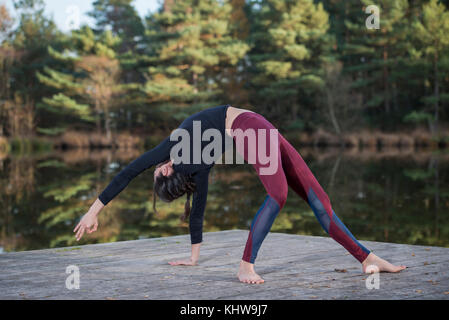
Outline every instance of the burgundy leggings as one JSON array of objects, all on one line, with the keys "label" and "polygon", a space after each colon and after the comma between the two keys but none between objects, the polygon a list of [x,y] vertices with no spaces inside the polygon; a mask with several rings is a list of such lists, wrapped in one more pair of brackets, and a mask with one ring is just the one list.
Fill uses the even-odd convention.
[{"label": "burgundy leggings", "polygon": [[[361,244],[355,238],[340,220],[333,210],[328,196],[318,182],[300,155],[295,149],[277,130],[274,126],[261,115],[253,112],[245,112],[238,115],[232,125],[233,138],[236,143],[236,150],[247,162],[252,164],[267,192],[267,196],[253,219],[242,260],[254,263],[259,249],[270,229],[277,215],[285,204],[289,186],[309,204],[322,227],[330,236],[348,250],[358,261],[363,262],[370,252]],[[270,145],[276,152],[271,160],[271,169],[267,169],[270,165],[264,158],[257,156],[262,145],[261,154],[270,155]],[[248,132],[253,130],[256,141],[248,142],[250,138],[241,138],[237,129]],[[264,130],[266,134],[256,134]],[[272,163],[276,158],[277,166]],[[237,141],[244,141],[244,143],[237,143]]]}]

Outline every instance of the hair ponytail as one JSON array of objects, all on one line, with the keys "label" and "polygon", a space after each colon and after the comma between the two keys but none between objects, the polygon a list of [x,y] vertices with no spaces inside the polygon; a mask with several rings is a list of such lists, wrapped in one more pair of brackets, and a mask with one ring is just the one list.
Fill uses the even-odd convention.
[{"label": "hair ponytail", "polygon": [[160,213],[156,210],[156,193],[157,192],[153,191],[153,206],[154,214],[157,215]]},{"label": "hair ponytail", "polygon": [[190,204],[190,200],[191,192],[187,192],[187,198],[185,204],[184,213],[180,218],[181,221],[184,223],[190,214],[191,209]]},{"label": "hair ponytail", "polygon": [[154,182],[153,203],[153,209],[155,214],[158,214],[156,207],[156,194],[163,202],[170,202],[186,194],[187,194],[187,198],[185,203],[183,216],[181,215],[180,219],[183,223],[189,216],[191,211],[190,200],[191,196],[196,189],[196,185],[191,175],[185,175],[179,172],[175,172],[169,176],[160,175],[156,177]]}]

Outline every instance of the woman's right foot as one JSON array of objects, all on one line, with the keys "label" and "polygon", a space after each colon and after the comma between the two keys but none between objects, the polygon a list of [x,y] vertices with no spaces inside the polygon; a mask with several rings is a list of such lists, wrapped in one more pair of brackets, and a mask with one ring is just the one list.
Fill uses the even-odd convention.
[{"label": "woman's right foot", "polygon": [[399,272],[405,269],[407,267],[404,265],[396,266],[370,252],[366,259],[362,262],[362,271],[365,273],[388,272]]},{"label": "woman's right foot", "polygon": [[241,260],[239,270],[237,274],[237,275],[240,281],[246,283],[259,284],[264,282],[264,278],[263,280],[254,270],[254,264]]}]

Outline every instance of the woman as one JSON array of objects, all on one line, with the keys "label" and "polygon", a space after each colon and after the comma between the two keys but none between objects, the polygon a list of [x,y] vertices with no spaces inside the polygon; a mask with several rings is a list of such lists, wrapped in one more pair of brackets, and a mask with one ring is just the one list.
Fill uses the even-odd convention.
[{"label": "woman", "polygon": [[[209,173],[215,162],[229,146],[226,139],[233,141],[237,151],[247,162],[252,164],[267,192],[265,200],[254,217],[237,276],[242,283],[261,283],[265,281],[254,271],[254,263],[259,249],[279,212],[285,204],[289,186],[310,205],[321,225],[330,236],[348,250],[362,265],[362,272],[399,272],[406,266],[396,266],[378,257],[358,242],[333,211],[328,197],[300,155],[269,121],[257,113],[227,105],[206,109],[189,117],[170,135],[179,137],[186,133],[188,150],[180,148],[178,139],[168,137],[156,147],[137,158],[121,171],[102,192],[74,230],[77,240],[81,239],[85,231],[91,233],[97,230],[98,224],[97,216],[103,207],[128,185],[130,181],[144,170],[156,165],[154,173],[154,192],[164,201],[169,202],[187,194],[187,200],[183,220],[190,214],[189,225],[192,246],[190,259],[168,262],[172,265],[196,265],[199,257],[202,235],[203,219],[207,198]],[[204,155],[213,130],[221,134],[212,140],[222,147],[213,152],[213,162],[206,161]],[[270,150],[270,164],[266,160],[267,150]],[[190,211],[189,200],[193,193],[192,207]],[[201,139],[207,133],[209,138]]]}]

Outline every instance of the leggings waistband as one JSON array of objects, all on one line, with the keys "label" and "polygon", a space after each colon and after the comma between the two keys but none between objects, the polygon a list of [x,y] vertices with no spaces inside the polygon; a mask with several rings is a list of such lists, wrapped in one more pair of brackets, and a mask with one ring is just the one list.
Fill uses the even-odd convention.
[{"label": "leggings waistband", "polygon": [[251,126],[247,123],[247,124],[243,126],[241,125],[245,122],[252,121],[256,121],[260,122],[261,121],[265,124],[264,126],[272,127],[274,128],[272,125],[266,118],[259,114],[254,112],[248,111],[241,113],[234,119],[231,128],[233,130],[244,127],[247,128]]}]

